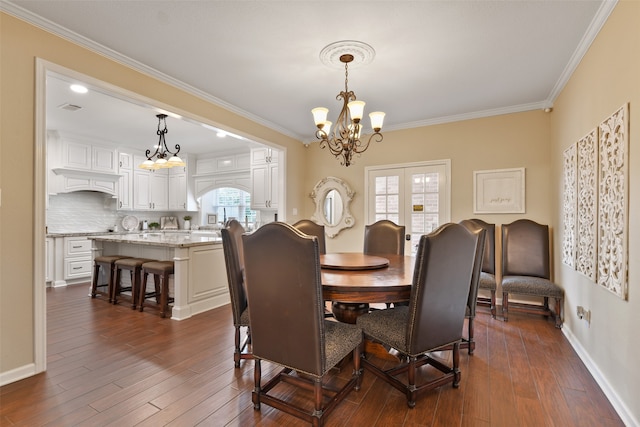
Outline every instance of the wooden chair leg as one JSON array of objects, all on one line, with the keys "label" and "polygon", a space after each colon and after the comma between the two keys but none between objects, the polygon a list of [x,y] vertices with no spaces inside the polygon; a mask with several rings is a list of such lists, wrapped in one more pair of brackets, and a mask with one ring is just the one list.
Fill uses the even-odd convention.
[{"label": "wooden chair leg", "polygon": [[471,355],[473,354],[475,348],[474,333],[474,319],[475,318],[472,317],[468,318],[468,354]]},{"label": "wooden chair leg", "polygon": [[562,323],[563,325],[562,318],[563,298],[555,298],[556,305],[555,310],[555,327],[558,328],[562,328]]},{"label": "wooden chair leg", "polygon": [[121,276],[121,269],[116,269],[115,276],[115,278],[109,291],[110,296],[109,298],[109,302],[115,304],[117,303],[117,295],[119,292]]},{"label": "wooden chair leg", "polygon": [[169,274],[163,274],[161,278],[161,285],[160,308],[160,312],[161,318],[165,318],[168,310],[168,303],[169,281]]},{"label": "wooden chair leg", "polygon": [[503,310],[503,319],[506,323],[508,320],[508,294],[507,292],[503,292],[503,298],[502,302]]},{"label": "wooden chair leg", "polygon": [[94,274],[92,282],[91,294],[91,298],[95,298],[97,294],[98,281],[100,269],[100,264],[95,263],[94,268]]},{"label": "wooden chair leg", "polygon": [[139,299],[138,297],[139,303],[139,311],[142,312],[144,308],[144,304],[145,302],[148,274],[146,273],[142,273],[142,282],[139,293]]},{"label": "wooden chair leg", "polygon": [[496,292],[495,290],[491,290],[490,305],[491,314],[494,319],[496,318]]}]

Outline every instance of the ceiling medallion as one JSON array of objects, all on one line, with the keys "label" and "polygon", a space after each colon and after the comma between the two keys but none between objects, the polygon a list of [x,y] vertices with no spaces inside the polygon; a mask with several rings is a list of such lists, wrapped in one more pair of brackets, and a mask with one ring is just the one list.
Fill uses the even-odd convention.
[{"label": "ceiling medallion", "polygon": [[355,69],[361,66],[367,65],[371,63],[375,57],[375,50],[369,45],[362,42],[351,40],[345,40],[332,43],[322,49],[319,56],[322,63],[329,67],[337,69],[344,69],[344,62],[340,59],[343,55],[348,54],[353,55],[353,60],[349,63],[350,69]]}]

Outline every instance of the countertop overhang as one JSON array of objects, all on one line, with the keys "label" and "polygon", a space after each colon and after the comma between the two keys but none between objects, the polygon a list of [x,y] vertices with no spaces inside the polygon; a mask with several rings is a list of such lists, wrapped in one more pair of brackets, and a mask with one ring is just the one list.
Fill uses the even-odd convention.
[{"label": "countertop overhang", "polygon": [[152,246],[177,247],[188,247],[201,246],[215,244],[222,244],[222,239],[217,236],[196,235],[189,233],[157,233],[151,232],[149,233],[138,233],[116,234],[112,233],[108,234],[92,235],[87,236],[88,239],[103,242],[121,243]]}]

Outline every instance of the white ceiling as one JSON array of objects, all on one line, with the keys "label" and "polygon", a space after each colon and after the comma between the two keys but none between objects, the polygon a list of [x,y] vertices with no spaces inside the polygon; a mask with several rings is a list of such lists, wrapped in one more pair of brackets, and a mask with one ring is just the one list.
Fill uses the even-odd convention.
[{"label": "white ceiling", "polygon": [[[400,129],[484,116],[552,107],[553,101],[615,5],[615,0],[401,1],[147,1],[3,0],[2,9],[192,92],[272,128],[305,142],[314,141],[314,127],[310,110],[318,105],[328,107],[334,122],[340,105],[335,97],[344,86],[344,70],[330,68],[319,62],[320,49],[339,40],[359,40],[372,46],[377,54],[371,64],[349,70],[349,89],[366,102],[365,112],[380,110],[387,112],[384,130]],[[139,139],[133,128],[153,137],[157,123],[153,111],[140,118],[122,111],[123,119],[109,125],[108,135],[130,126],[130,139]],[[168,143],[179,138],[184,149],[190,152],[176,122],[168,119]],[[62,117],[55,116],[56,126],[64,126]]]}]

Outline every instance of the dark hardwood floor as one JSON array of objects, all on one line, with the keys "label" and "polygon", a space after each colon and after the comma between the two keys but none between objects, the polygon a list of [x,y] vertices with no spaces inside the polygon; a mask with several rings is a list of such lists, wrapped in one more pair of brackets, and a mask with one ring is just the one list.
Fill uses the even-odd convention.
[{"label": "dark hardwood floor", "polygon": [[[300,420],[263,405],[261,412],[254,412],[251,401],[253,382],[253,361],[243,361],[240,369],[233,369],[233,334],[230,307],[225,306],[180,322],[160,318],[155,310],[142,313],[132,310],[124,303],[115,307],[100,299],[88,298],[88,285],[47,290],[48,372],[0,388],[0,426],[44,426],[196,426],[304,426]],[[420,396],[415,409],[408,409],[403,395],[365,371],[362,389],[353,393],[326,419],[330,426],[621,426],[621,420],[560,331],[542,317],[513,313],[508,323],[493,319],[480,308],[476,321],[476,352],[470,357],[464,349],[461,353],[462,382],[460,388],[454,390],[450,384]],[[331,380],[339,381],[350,374],[351,367],[346,367]],[[263,362],[263,373],[269,374],[275,367]],[[289,394],[295,400],[305,396]]]}]

